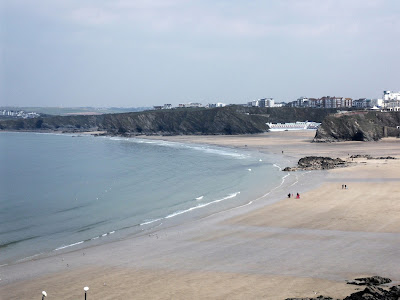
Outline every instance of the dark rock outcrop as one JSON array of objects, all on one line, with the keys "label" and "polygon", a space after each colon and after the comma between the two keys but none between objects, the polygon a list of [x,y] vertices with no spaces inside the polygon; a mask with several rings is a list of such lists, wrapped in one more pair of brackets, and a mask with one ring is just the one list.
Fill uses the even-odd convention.
[{"label": "dark rock outcrop", "polygon": [[392,287],[388,290],[374,286],[368,286],[362,291],[357,292],[352,294],[344,299],[345,300],[367,300],[365,299],[372,300],[398,300],[400,297],[400,286],[394,286]]},{"label": "dark rock outcrop", "polygon": [[369,285],[367,286],[376,285],[380,285],[384,284],[389,283],[392,281],[391,279],[379,276],[374,276],[370,277],[362,278],[357,278],[352,281],[348,281],[347,284],[362,285]]},{"label": "dark rock outcrop", "polygon": [[321,296],[319,296],[315,298],[287,298],[284,300],[333,300],[333,298],[329,297]]},{"label": "dark rock outcrop", "polygon": [[400,112],[357,112],[350,114],[341,114],[331,115],[326,117],[317,131],[313,142],[326,142],[349,141],[376,141],[384,137],[400,137],[400,129],[397,128],[400,126]]},{"label": "dark rock outcrop", "polygon": [[[386,288],[376,287],[379,285],[390,283],[391,279],[378,276],[371,276],[373,277],[361,278],[357,278],[353,281],[349,281],[348,284],[367,285],[367,286],[364,290],[353,293],[342,300],[400,300],[400,285],[389,287],[391,288]],[[333,298],[320,295],[320,296],[313,298],[287,298],[284,300],[332,300]]]},{"label": "dark rock outcrop", "polygon": [[287,167],[282,170],[285,171],[308,170],[321,170],[332,169],[340,167],[344,167],[348,165],[346,162],[339,158],[334,159],[329,157],[308,156],[301,158],[298,162],[297,167]]},{"label": "dark rock outcrop", "polygon": [[349,157],[352,158],[365,158],[369,160],[376,159],[383,160],[392,159],[396,159],[396,158],[391,156],[381,157],[372,157],[371,155],[367,155],[357,154],[358,155],[353,155]]}]

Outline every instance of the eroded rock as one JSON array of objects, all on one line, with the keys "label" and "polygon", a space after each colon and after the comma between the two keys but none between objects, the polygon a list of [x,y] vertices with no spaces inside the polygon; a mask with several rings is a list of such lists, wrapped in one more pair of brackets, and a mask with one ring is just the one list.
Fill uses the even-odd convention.
[{"label": "eroded rock", "polygon": [[379,276],[374,276],[370,277],[362,278],[357,278],[352,281],[347,282],[347,284],[360,285],[366,285],[370,286],[373,285],[375,286],[383,284],[389,283],[392,281],[391,279]]},{"label": "eroded rock", "polygon": [[297,167],[287,167],[283,169],[283,171],[287,171],[308,170],[321,170],[332,169],[340,167],[344,167],[348,164],[343,160],[339,158],[333,159],[335,158],[328,157],[308,156],[301,158],[298,162]]}]

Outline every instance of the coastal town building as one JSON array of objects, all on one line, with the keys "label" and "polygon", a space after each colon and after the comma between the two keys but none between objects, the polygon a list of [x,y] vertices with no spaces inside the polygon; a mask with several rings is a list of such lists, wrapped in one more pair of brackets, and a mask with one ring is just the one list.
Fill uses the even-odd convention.
[{"label": "coastal town building", "polygon": [[394,92],[388,91],[384,91],[383,94],[383,100],[385,101],[400,100],[400,92]]},{"label": "coastal town building", "polygon": [[400,111],[400,92],[383,91],[383,95],[384,109],[390,111]]},{"label": "coastal town building", "polygon": [[0,110],[0,115],[5,117],[18,118],[24,118],[24,119],[28,118],[32,118],[39,117],[40,115],[40,114],[33,112],[26,112],[22,110],[18,111],[3,109],[5,110]]},{"label": "coastal town building", "polygon": [[273,98],[261,98],[263,99],[254,100],[250,102],[248,102],[248,106],[251,107],[275,107],[275,102]]},{"label": "coastal town building", "polygon": [[361,98],[359,99],[353,100],[353,106],[354,108],[363,109],[379,109],[383,108],[383,99],[373,99]]},{"label": "coastal town building", "polygon": [[[241,105],[249,107],[281,107],[285,106],[292,107],[317,108],[345,109],[349,108],[378,110],[395,111],[400,111],[400,92],[383,91],[383,95],[382,99],[361,98],[352,100],[354,99],[348,97],[326,96],[319,98],[311,98],[302,96],[295,100],[287,103],[285,102],[276,103],[273,98],[263,98],[251,101]],[[222,102],[210,103],[204,106],[201,103],[194,102],[182,103],[177,106],[180,108],[197,108],[202,107],[209,108],[224,107],[230,104],[220,103]],[[165,104],[162,106],[154,106],[153,109],[170,109],[175,108],[170,104]],[[0,110],[0,116],[2,113]]]},{"label": "coastal town building", "polygon": [[313,98],[301,97],[296,100],[289,103],[288,106],[295,107],[300,107],[323,108],[348,108],[352,107],[352,98],[351,98],[324,96],[325,97],[317,98]]},{"label": "coastal town building", "polygon": [[190,102],[188,103],[182,103],[177,106],[180,108],[197,108],[202,107],[204,106],[200,103],[196,103]]},{"label": "coastal town building", "polygon": [[206,108],[213,108],[220,107],[224,107],[227,105],[224,103],[219,102],[217,103],[208,103],[206,106]]},{"label": "coastal town building", "polygon": [[165,104],[162,106],[153,106],[153,109],[156,110],[167,109],[171,109],[173,108],[172,104]]}]

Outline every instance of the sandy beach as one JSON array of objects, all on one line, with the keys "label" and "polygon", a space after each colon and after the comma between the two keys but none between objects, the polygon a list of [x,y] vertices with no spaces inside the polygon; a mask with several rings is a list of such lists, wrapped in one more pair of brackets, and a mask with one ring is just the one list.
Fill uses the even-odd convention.
[{"label": "sandy beach", "polygon": [[[233,209],[173,227],[159,229],[119,241],[92,247],[29,260],[0,267],[0,299],[39,299],[42,290],[46,291],[49,299],[76,299],[84,296],[83,287],[89,285],[88,299],[284,299],[288,297],[314,297],[320,295],[342,298],[357,290],[357,286],[347,285],[346,281],[362,276],[380,275],[391,278],[394,284],[400,284],[400,173],[400,139],[388,138],[375,142],[311,143],[315,131],[300,131],[296,132],[274,132],[257,135],[233,136],[196,136],[148,137],[186,143],[210,144],[275,154],[292,167],[300,157],[313,155],[339,157],[351,163],[350,167],[324,171],[312,171],[311,176],[303,176],[301,171],[291,174],[298,180],[284,190],[278,190],[246,206]],[[354,154],[366,154],[376,157],[392,156],[399,159],[350,159]],[[301,194],[300,199],[286,198],[287,193]],[[341,188],[344,183],[348,189]]]}]

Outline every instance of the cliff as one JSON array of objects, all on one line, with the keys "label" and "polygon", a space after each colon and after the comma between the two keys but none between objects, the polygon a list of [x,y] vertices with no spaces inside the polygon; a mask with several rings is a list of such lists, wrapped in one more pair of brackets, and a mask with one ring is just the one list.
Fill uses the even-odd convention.
[{"label": "cliff", "polygon": [[326,117],[317,131],[314,140],[316,142],[356,141],[376,141],[384,137],[400,137],[400,130],[396,127],[400,125],[400,112],[370,112],[355,112],[351,114],[339,114],[331,115]]},{"label": "cliff", "polygon": [[250,108],[239,106],[231,106],[222,108],[206,109],[183,109],[148,111],[116,114],[111,114],[84,116],[57,116],[42,118],[0,121],[0,130],[52,131],[71,132],[94,131],[104,131],[108,134],[138,135],[142,134],[149,135],[186,135],[199,134],[204,135],[225,134],[229,135],[236,134],[251,134],[264,132],[268,130],[267,122],[292,122],[300,120],[307,120],[320,121],[332,111],[325,110],[284,108]]},{"label": "cliff", "polygon": [[203,109],[197,110],[184,109],[169,111],[165,110],[115,114],[110,114],[86,116],[59,116],[42,118],[19,120],[10,120],[0,122],[0,129],[6,130],[51,131],[76,132],[83,131],[105,131],[109,134],[130,134],[134,135],[141,134],[161,134],[165,135],[176,134],[233,134],[256,133],[264,132],[268,129],[266,123],[265,117],[258,115],[248,115],[236,112],[232,110],[216,109]]}]

